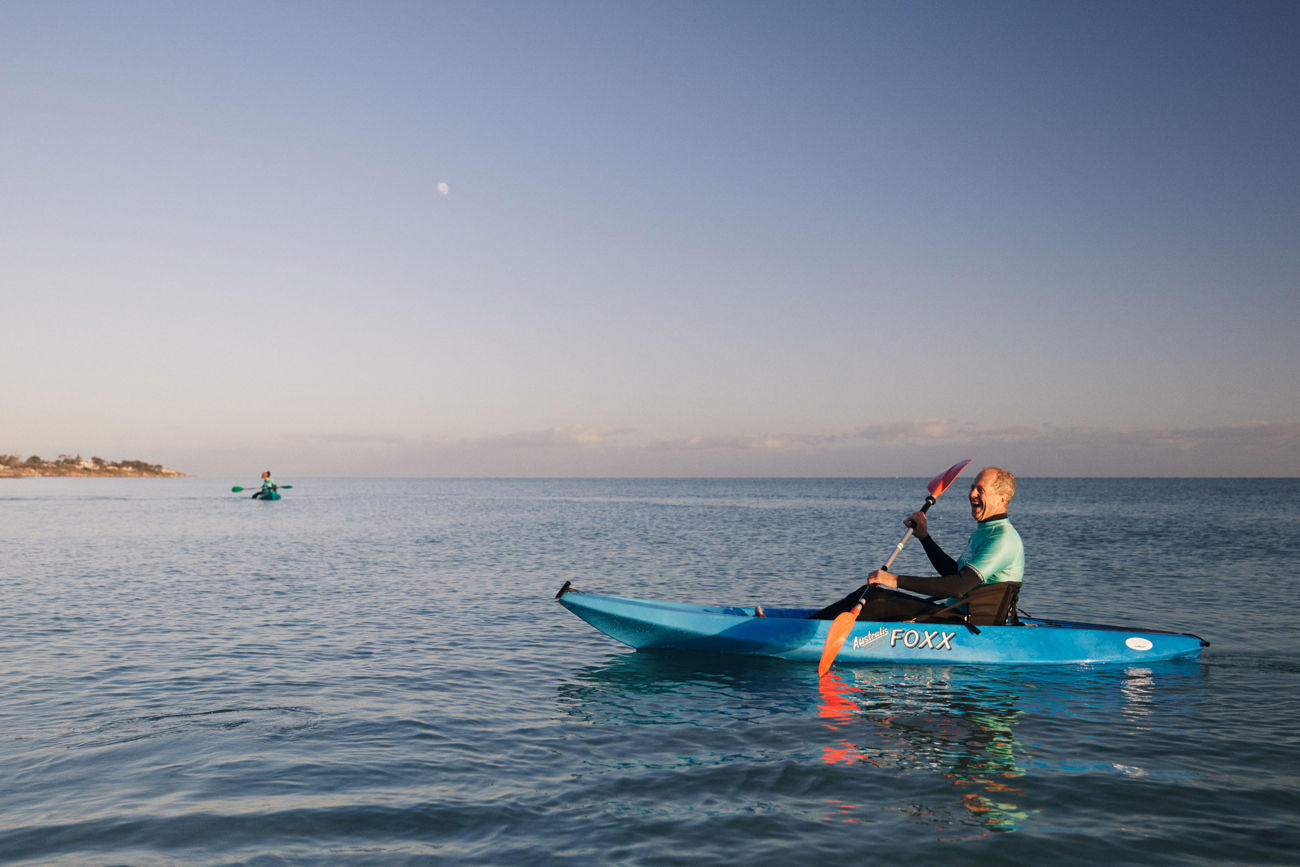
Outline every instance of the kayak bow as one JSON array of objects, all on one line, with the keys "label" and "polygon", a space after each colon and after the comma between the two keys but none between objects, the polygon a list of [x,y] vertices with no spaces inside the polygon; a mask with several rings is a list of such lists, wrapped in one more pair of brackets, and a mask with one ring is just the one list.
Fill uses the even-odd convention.
[{"label": "kayak bow", "polygon": [[[1195,657],[1210,643],[1195,635],[1085,623],[1023,618],[1020,625],[968,627],[959,623],[856,622],[836,659],[845,663],[1080,664],[1104,663],[1134,663]],[[803,662],[818,662],[831,621],[808,619],[815,609],[741,606],[691,604],[602,595],[575,590],[567,582],[556,597],[561,604],[601,632],[636,649],[672,649],[774,657]]]}]

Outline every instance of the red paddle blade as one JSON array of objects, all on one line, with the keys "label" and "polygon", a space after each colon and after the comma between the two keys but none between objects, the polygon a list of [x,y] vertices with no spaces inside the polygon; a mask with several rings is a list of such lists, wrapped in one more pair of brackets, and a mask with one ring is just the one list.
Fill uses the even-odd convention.
[{"label": "red paddle blade", "polygon": [[851,610],[836,616],[829,629],[818,669],[819,678],[824,676],[830,668],[834,660],[856,622],[857,616],[861,610],[861,602]]},{"label": "red paddle blade", "polygon": [[938,475],[931,480],[928,485],[928,489],[931,495],[936,498],[943,493],[960,474],[968,464],[972,462],[968,459],[955,464],[942,474]]}]

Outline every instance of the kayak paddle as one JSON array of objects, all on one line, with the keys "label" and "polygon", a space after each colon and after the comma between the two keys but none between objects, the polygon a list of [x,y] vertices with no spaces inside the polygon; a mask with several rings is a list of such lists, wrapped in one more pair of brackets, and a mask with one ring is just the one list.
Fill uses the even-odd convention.
[{"label": "kayak paddle", "polygon": [[[246,490],[244,487],[239,486],[235,486],[230,490],[237,493]],[[290,489],[294,486],[290,485],[278,485],[276,489]]]},{"label": "kayak paddle", "polygon": [[[818,669],[819,678],[826,674],[853,627],[864,603],[866,591],[864,591],[853,608],[836,616],[828,632]],[[959,462],[931,480],[927,487],[929,492],[920,511],[924,514],[936,501],[937,497],[945,491],[972,460],[968,459]],[[887,571],[908,540],[913,534],[913,530],[910,526],[881,569]]]}]

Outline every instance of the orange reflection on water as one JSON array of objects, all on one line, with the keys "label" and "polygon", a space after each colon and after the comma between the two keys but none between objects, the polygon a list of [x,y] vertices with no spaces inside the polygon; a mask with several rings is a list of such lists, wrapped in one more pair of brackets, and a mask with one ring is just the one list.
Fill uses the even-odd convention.
[{"label": "orange reflection on water", "polygon": [[[818,679],[819,689],[822,701],[818,708],[819,717],[833,721],[826,724],[828,729],[837,730],[840,726],[851,722],[859,708],[850,698],[850,688],[841,681],[838,672],[832,671]],[[845,741],[836,746],[823,748],[823,760],[829,764],[848,763],[855,759],[862,758],[861,754],[853,744]]]}]

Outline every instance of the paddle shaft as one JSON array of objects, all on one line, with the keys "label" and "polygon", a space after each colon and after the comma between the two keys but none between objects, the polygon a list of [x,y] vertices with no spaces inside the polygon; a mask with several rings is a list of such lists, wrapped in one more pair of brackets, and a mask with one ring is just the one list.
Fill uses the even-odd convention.
[{"label": "paddle shaft", "polygon": [[[825,675],[829,670],[840,649],[849,635],[864,604],[865,597],[870,588],[868,583],[852,609],[836,616],[828,630],[818,669],[819,678]],[[971,461],[969,459],[955,464],[944,473],[932,479],[927,486],[928,494],[920,511],[925,513]],[[906,532],[882,568],[887,571],[908,540],[913,534],[913,528],[909,526]]]},{"label": "paddle shaft", "polygon": [[[819,679],[827,673],[839,651],[857,620],[871,586],[867,584],[851,609],[836,616],[829,629],[818,668]],[[882,569],[887,571],[897,556],[914,533],[913,528],[909,527],[886,561]],[[929,494],[921,509],[924,514],[935,501],[935,495]]]},{"label": "paddle shaft", "polygon": [[[888,571],[890,567],[907,542],[914,534],[914,528],[909,526],[901,540],[895,547],[883,566],[881,571]],[[929,495],[919,511],[924,514],[937,501],[933,495]],[[861,605],[865,597],[865,593],[858,598],[858,606]]]}]

